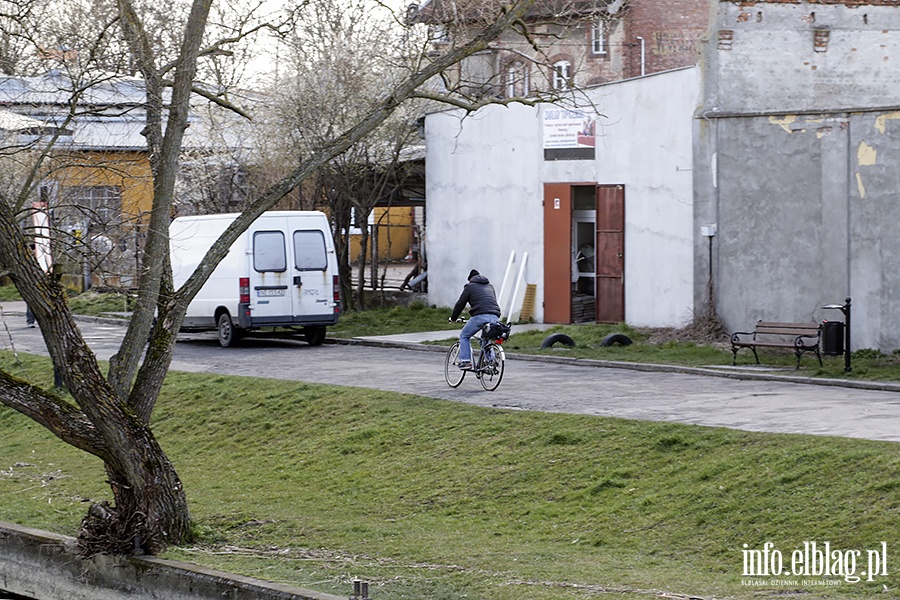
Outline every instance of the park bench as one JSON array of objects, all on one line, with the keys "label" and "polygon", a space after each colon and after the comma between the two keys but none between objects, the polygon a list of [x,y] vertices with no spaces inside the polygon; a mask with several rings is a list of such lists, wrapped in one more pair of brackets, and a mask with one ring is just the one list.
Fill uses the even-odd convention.
[{"label": "park bench", "polygon": [[797,368],[799,369],[801,356],[806,352],[815,352],[821,367],[822,363],[819,347],[821,332],[821,326],[816,323],[787,323],[758,321],[753,332],[736,332],[732,334],[731,339],[733,358],[733,365],[736,365],[736,354],[742,348],[751,348],[757,364],[760,364],[756,348],[792,348],[797,358]]}]

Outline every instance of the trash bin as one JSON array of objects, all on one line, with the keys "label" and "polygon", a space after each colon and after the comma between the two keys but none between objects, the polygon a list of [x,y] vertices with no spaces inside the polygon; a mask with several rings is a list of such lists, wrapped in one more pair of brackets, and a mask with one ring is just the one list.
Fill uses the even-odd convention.
[{"label": "trash bin", "polygon": [[844,355],[844,323],[835,321],[823,321],[822,339],[823,353],[827,355]]}]

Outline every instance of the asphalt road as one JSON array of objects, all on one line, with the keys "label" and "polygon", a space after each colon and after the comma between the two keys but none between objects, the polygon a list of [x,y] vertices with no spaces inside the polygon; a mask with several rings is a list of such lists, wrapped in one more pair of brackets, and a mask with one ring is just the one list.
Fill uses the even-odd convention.
[{"label": "asphalt road", "polygon": [[[172,368],[177,370],[273,378],[344,385],[410,393],[433,398],[506,409],[585,414],[725,427],[753,431],[815,434],[900,442],[900,392],[797,383],[776,378],[747,380],[679,372],[644,371],[548,362],[508,354],[506,373],[497,391],[485,392],[470,374],[458,389],[449,388],[443,378],[443,351],[435,348],[381,347],[363,344],[333,344],[311,347],[300,341],[246,338],[238,348],[220,348],[213,334],[180,335]],[[0,348],[10,348],[10,339],[19,352],[45,353],[44,345],[37,329],[24,328],[24,319],[6,319],[0,334]],[[82,321],[79,325],[98,357],[105,359],[113,353],[125,329],[119,325]]]}]

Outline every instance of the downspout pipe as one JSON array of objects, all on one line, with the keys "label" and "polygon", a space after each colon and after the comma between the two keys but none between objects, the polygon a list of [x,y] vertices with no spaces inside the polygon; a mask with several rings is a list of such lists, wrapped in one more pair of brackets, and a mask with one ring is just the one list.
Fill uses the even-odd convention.
[{"label": "downspout pipe", "polygon": [[641,65],[640,75],[643,76],[645,75],[645,42],[644,38],[640,36],[636,36],[636,38],[640,43],[640,67]]}]

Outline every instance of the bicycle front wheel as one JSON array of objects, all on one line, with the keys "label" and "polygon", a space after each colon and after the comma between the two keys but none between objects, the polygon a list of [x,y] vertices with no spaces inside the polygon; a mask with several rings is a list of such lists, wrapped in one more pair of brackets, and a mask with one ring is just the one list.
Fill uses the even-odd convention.
[{"label": "bicycle front wheel", "polygon": [[505,355],[501,346],[492,343],[487,346],[484,352],[483,368],[480,374],[480,381],[485,390],[492,391],[498,387],[502,379],[505,365]]},{"label": "bicycle front wheel", "polygon": [[466,371],[459,369],[458,364],[458,358],[460,345],[457,341],[448,351],[445,358],[444,372],[446,381],[450,387],[456,388],[461,384],[465,376]]}]

